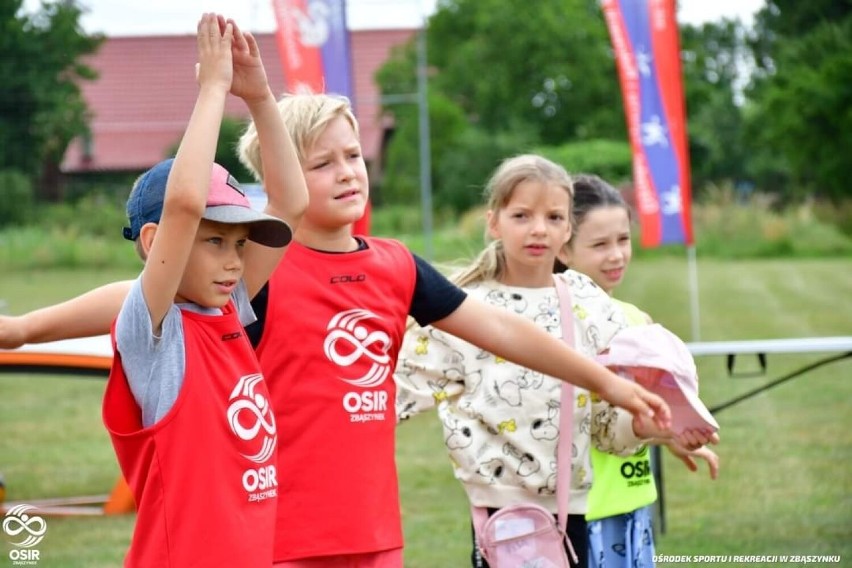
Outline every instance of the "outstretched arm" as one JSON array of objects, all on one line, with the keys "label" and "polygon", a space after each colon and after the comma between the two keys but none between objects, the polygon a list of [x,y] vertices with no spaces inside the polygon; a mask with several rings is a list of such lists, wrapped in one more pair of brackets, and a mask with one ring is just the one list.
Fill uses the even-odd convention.
[{"label": "outstretched arm", "polygon": [[17,316],[0,316],[0,348],[13,349],[27,343],[39,343],[107,334],[130,288],[131,281],[121,281],[108,284],[92,290],[69,300]]},{"label": "outstretched arm", "polygon": [[[285,220],[294,232],[308,204],[307,189],[295,148],[279,112],[275,98],[270,88],[257,43],[252,34],[241,30],[230,20],[234,30],[234,40],[232,52],[234,72],[231,93],[243,99],[249,110],[257,132],[261,156],[263,185],[268,197],[265,213]],[[244,256],[246,268],[244,275],[249,295],[253,297],[269,277],[284,253],[285,248],[270,248],[248,241]]]},{"label": "outstretched arm", "polygon": [[637,415],[652,417],[658,428],[665,429],[670,425],[670,410],[663,400],[635,383],[622,378],[595,362],[583,356],[523,317],[519,316],[468,297],[454,312],[444,319],[433,322],[433,326],[465,340],[515,363],[598,393],[604,399]]}]

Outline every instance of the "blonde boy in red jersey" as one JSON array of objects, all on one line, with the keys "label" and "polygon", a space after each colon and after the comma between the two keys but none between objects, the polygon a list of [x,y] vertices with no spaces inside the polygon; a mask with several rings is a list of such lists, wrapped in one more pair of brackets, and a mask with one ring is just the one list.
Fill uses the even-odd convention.
[{"label": "blonde boy in red jersey", "polygon": [[[402,536],[394,450],[395,425],[393,372],[408,316],[440,328],[537,369],[548,369],[564,380],[599,385],[607,394],[632,410],[643,413],[653,406],[661,423],[666,422],[667,410],[656,398],[589,362],[528,322],[473,300],[397,240],[352,235],[352,223],[362,216],[369,194],[369,181],[360,146],[358,125],[345,98],[328,95],[296,95],[282,97],[278,106],[295,144],[310,193],[310,203],[289,251],[254,303],[260,321],[248,329],[257,345],[258,356],[269,379],[275,414],[283,431],[290,433],[279,448],[281,494],[276,529],[276,566],[290,568],[326,567],[395,568],[402,566]],[[241,159],[261,177],[257,135],[251,125],[239,144]]]}]

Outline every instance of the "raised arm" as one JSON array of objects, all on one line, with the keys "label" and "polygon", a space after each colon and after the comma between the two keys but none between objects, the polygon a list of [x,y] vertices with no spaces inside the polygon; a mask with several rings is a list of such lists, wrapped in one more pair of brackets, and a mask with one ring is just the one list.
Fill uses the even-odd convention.
[{"label": "raised arm", "polygon": [[[243,99],[248,107],[257,132],[261,154],[263,183],[268,198],[265,213],[283,219],[295,230],[308,204],[308,194],[300,163],[293,144],[280,115],[275,98],[270,88],[257,43],[252,34],[244,32],[231,21],[234,30],[233,57],[233,77],[231,93]],[[254,296],[268,279],[284,252],[285,248],[270,248],[248,241],[244,254],[245,264],[244,278],[250,297]]]},{"label": "raised arm", "polygon": [[0,348],[13,349],[27,343],[39,343],[106,334],[118,313],[131,285],[131,281],[121,281],[104,285],[64,302],[35,310],[19,316],[0,316]]},{"label": "raised arm", "polygon": [[145,225],[140,235],[143,245],[150,248],[142,276],[142,288],[151,318],[152,328],[155,333],[159,331],[162,321],[173,302],[182,279],[206,204],[217,143],[227,95],[231,86],[232,70],[231,47],[233,36],[232,25],[228,23],[220,30],[222,19],[214,14],[203,14],[197,28],[199,71],[198,75],[199,91],[194,108],[168,177],[161,219],[157,226]]},{"label": "raised arm", "polygon": [[635,383],[622,378],[602,366],[580,354],[524,318],[469,297],[449,316],[432,325],[515,363],[598,393],[604,399],[635,414],[652,417],[659,428],[664,429],[670,427],[670,410],[663,400]]}]

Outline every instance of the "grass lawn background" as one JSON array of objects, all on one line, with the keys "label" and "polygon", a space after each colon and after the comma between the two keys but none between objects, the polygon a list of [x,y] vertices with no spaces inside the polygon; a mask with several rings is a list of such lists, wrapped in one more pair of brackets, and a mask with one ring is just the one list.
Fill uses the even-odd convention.
[{"label": "grass lawn background", "polygon": [[[664,464],[667,532],[657,538],[658,553],[673,555],[841,555],[841,565],[852,561],[852,419],[850,415],[850,359],[818,369],[719,413],[722,434],[720,479],[711,483],[705,469],[693,474],[667,455]],[[100,418],[101,379],[26,375],[0,375],[0,472],[4,473],[9,500],[106,493],[119,473]],[[852,262],[846,258],[820,259],[724,261],[699,259],[701,341],[852,335]],[[453,479],[437,419],[429,413],[399,427],[397,448],[406,539],[406,566],[410,568],[462,567],[468,565],[470,532],[467,505],[459,484]],[[120,565],[133,527],[133,516],[48,519],[48,532],[40,546],[42,567],[108,567]],[[685,340],[691,340],[686,260],[662,257],[635,262],[619,297],[637,304]],[[0,300],[6,300],[8,313],[19,313],[70,297],[102,283],[134,275],[125,271],[11,271],[0,274]],[[817,354],[769,355],[767,377],[727,378],[724,357],[699,357],[702,399],[712,407],[816,360]],[[0,551],[8,563],[9,546],[4,539]]]}]

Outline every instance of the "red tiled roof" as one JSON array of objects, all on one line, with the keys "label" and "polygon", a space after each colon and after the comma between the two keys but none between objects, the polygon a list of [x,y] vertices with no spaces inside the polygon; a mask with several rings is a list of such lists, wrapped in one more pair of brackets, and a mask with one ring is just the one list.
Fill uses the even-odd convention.
[{"label": "red tiled roof", "polygon": [[[82,91],[93,117],[91,122],[92,138],[89,144],[89,159],[85,158],[83,142],[76,139],[67,151],[62,164],[63,172],[143,170],[163,159],[169,149],[179,141],[191,112],[197,92],[194,75],[195,55],[195,35],[175,36],[122,37],[108,38],[88,63],[99,72],[99,80],[82,84]],[[386,60],[392,47],[407,42],[416,31],[412,29],[395,30],[361,30],[351,32],[355,112],[360,122],[363,151],[367,161],[375,160],[380,153],[383,127],[379,120],[379,92],[373,78],[377,70]],[[282,93],[285,87],[273,33],[256,34],[273,92]],[[225,114],[239,119],[248,116],[243,102],[229,96]]]}]

